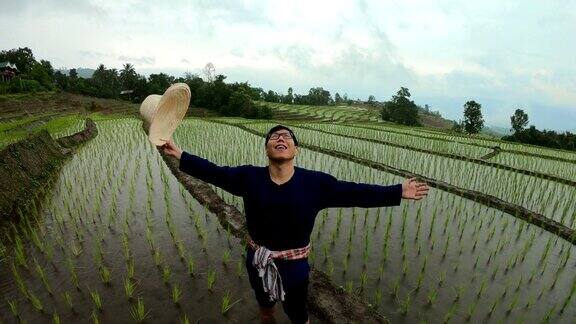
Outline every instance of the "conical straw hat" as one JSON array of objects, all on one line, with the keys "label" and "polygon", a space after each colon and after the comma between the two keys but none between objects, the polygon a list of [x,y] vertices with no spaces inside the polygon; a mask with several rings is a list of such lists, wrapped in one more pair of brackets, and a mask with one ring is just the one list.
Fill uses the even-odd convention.
[{"label": "conical straw hat", "polygon": [[191,92],[188,85],[184,83],[177,83],[172,85],[166,90],[162,96],[158,95],[149,95],[142,103],[140,109],[140,113],[144,120],[145,126],[148,130],[149,135],[149,139],[154,145],[159,146],[163,145],[166,141],[161,140],[160,138],[169,139],[184,117],[189,105],[191,97]]}]

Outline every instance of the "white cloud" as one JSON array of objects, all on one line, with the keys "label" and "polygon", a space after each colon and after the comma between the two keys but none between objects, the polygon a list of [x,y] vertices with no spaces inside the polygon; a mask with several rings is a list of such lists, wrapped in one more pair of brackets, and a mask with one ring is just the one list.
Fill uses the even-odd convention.
[{"label": "white cloud", "polygon": [[[50,60],[55,67],[95,67],[100,63],[117,68],[130,61],[140,73],[164,71],[179,75],[186,71],[198,71],[207,62],[213,62],[217,70],[229,74],[229,80],[247,81],[267,89],[283,90],[291,86],[302,93],[312,86],[322,86],[334,92],[347,93],[352,97],[366,98],[371,93],[381,100],[388,99],[401,86],[409,87],[416,102],[432,104],[448,117],[460,116],[464,101],[473,98],[481,103],[491,115],[486,119],[496,123],[506,123],[514,107],[521,106],[531,110],[535,122],[548,120],[540,116],[553,109],[573,117],[576,107],[576,55],[576,44],[565,39],[576,32],[576,1],[489,1],[479,2],[446,0],[436,1],[278,1],[250,0],[242,1],[176,0],[168,2],[130,0],[121,2],[110,0],[55,0],[37,1],[6,1],[0,14],[0,49],[29,46],[37,57]],[[555,126],[561,128],[575,128],[568,118]]]}]

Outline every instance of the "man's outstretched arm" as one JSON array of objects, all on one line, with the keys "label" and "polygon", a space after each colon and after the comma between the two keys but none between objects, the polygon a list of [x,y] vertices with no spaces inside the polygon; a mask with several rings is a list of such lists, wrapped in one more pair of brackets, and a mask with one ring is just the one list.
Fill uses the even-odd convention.
[{"label": "man's outstretched arm", "polygon": [[401,198],[419,200],[425,197],[428,192],[428,186],[424,183],[417,182],[414,178],[407,179],[402,183],[386,186],[362,183],[358,183],[339,180],[328,174],[326,174],[323,185],[323,190],[321,194],[321,208],[338,207],[373,207],[396,206],[400,205]]},{"label": "man's outstretched arm", "polygon": [[165,153],[179,159],[179,169],[185,173],[206,182],[210,183],[238,196],[242,196],[244,191],[243,171],[242,167],[219,166],[206,159],[200,157],[181,150],[170,138],[162,148]]}]

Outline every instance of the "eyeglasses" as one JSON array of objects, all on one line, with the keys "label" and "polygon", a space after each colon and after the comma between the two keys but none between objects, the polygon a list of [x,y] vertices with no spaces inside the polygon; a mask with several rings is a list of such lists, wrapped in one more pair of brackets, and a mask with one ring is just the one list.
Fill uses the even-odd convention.
[{"label": "eyeglasses", "polygon": [[287,140],[290,139],[292,139],[292,135],[289,133],[273,133],[270,137],[271,140],[277,140],[281,137],[282,137]]}]

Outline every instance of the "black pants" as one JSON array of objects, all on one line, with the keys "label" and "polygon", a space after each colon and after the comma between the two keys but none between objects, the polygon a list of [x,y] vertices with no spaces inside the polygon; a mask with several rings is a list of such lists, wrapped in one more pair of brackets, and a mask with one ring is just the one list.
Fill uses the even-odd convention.
[{"label": "black pants", "polygon": [[[307,258],[293,260],[274,260],[280,274],[285,294],[285,298],[282,302],[284,311],[292,323],[304,323],[308,320],[307,303],[307,299],[310,267]],[[277,301],[270,301],[268,293],[264,292],[262,278],[258,276],[258,270],[251,264],[255,253],[252,249],[247,248],[246,266],[250,283],[255,293],[257,301],[261,307],[270,308],[274,306]]]}]

